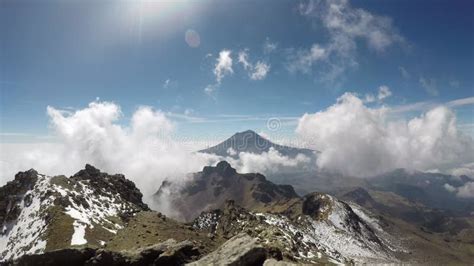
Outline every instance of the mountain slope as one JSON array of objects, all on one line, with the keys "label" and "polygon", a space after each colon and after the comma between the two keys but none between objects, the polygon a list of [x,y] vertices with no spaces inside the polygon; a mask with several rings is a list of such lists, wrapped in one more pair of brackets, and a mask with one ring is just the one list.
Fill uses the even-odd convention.
[{"label": "mountain slope", "polygon": [[[154,196],[155,200],[160,201],[171,199],[172,209],[178,211],[182,216],[181,218],[186,221],[192,220],[203,211],[222,207],[227,199],[232,199],[239,205],[245,208],[252,209],[263,209],[272,204],[281,203],[283,204],[292,199],[296,199],[298,196],[291,186],[283,185],[277,185],[269,181],[261,174],[240,174],[225,161],[221,161],[214,167],[207,166],[203,168],[203,172],[194,173],[184,185],[164,181],[160,188]],[[178,197],[169,196],[170,194],[179,195]]]},{"label": "mountain slope", "polygon": [[[429,232],[415,224],[411,224],[377,209],[381,206],[391,206],[389,202],[409,204],[413,203],[396,200],[403,198],[393,193],[391,201],[381,201],[379,192],[361,188],[345,193],[345,198],[354,202],[346,202],[327,194],[314,192],[301,197],[296,194],[291,186],[273,184],[260,174],[239,174],[227,162],[220,162],[216,167],[204,167],[203,171],[189,176],[186,182],[179,184],[164,182],[156,197],[162,200],[172,197],[171,208],[186,212],[189,223],[182,223],[150,209],[141,201],[142,195],[134,184],[122,175],[108,175],[89,165],[71,177],[59,176],[51,177],[39,174],[33,170],[18,173],[13,180],[0,189],[0,214],[2,228],[0,243],[1,264],[30,265],[181,265],[188,263],[199,265],[233,263],[237,265],[272,263],[351,264],[367,263],[464,264],[472,262],[474,230],[462,229],[454,235]],[[373,212],[364,209],[359,204],[374,208]]]},{"label": "mountain slope", "polygon": [[25,254],[34,254],[67,247],[82,246],[100,247],[113,237],[133,214],[143,210],[148,210],[148,206],[141,201],[142,195],[132,182],[125,179],[123,175],[109,175],[102,172],[87,164],[86,168],[69,178],[62,176],[51,177],[39,174],[34,170],[18,173],[13,180],[0,189],[0,214],[2,230],[0,236],[0,250],[1,258],[5,260],[17,258]]},{"label": "mountain slope", "polygon": [[[171,199],[171,208],[185,214],[184,218],[189,221],[202,211],[208,211],[202,213],[194,222],[194,226],[198,229],[229,238],[241,232],[252,232],[252,236],[259,237],[280,247],[288,257],[297,258],[305,262],[321,262],[321,256],[333,262],[368,261],[378,262],[397,261],[394,254],[398,250],[399,243],[382,229],[376,218],[371,218],[369,214],[356,204],[350,205],[326,194],[312,193],[300,198],[290,186],[276,185],[266,180],[263,176],[256,174],[239,174],[226,162],[221,162],[215,167],[205,167],[203,171],[192,176],[183,184],[177,184],[173,187],[173,183],[165,182],[156,194],[157,200],[163,196],[179,195]],[[270,228],[267,236],[260,234],[261,230],[254,231],[249,228]],[[284,247],[293,247],[289,251]],[[167,194],[166,190],[174,191]],[[230,208],[228,200],[232,201]],[[220,210],[212,211],[215,207]]]},{"label": "mountain slope", "polygon": [[275,144],[251,130],[246,131],[240,132],[235,134],[228,139],[215,146],[201,150],[198,152],[213,154],[224,157],[228,156],[233,157],[237,157],[240,152],[260,154],[264,152],[267,152],[272,148],[284,156],[295,157],[299,154],[302,154],[310,158],[315,158],[315,150],[297,148]]}]

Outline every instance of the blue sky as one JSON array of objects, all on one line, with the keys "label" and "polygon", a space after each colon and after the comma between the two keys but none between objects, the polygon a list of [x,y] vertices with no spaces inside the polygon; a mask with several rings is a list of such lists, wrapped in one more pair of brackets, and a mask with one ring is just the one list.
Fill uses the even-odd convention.
[{"label": "blue sky", "polygon": [[[175,120],[181,135],[229,134],[249,128],[259,131],[265,129],[268,118],[279,117],[283,124],[283,131],[291,134],[296,126],[296,119],[306,113],[313,113],[329,107],[346,91],[354,92],[364,99],[368,93],[376,97],[381,85],[389,88],[391,95],[382,101],[373,101],[367,105],[387,105],[400,110],[403,116],[423,111],[426,106],[448,103],[455,110],[461,129],[473,135],[474,113],[474,5],[472,1],[341,1],[342,17],[357,24],[334,25],[324,3],[300,1],[181,1],[177,3],[153,1],[7,1],[0,2],[0,137],[2,142],[27,141],[50,134],[46,106],[69,110],[83,108],[96,99],[115,102],[121,106],[125,124],[137,106],[148,105],[168,113],[170,119]],[[219,57],[223,50],[230,52],[231,68],[222,61],[221,78],[216,74]],[[199,37],[199,43],[186,42],[185,35],[190,31]],[[247,65],[239,61],[239,53],[245,55]],[[256,66],[267,67],[258,77],[252,74],[262,69]]]}]

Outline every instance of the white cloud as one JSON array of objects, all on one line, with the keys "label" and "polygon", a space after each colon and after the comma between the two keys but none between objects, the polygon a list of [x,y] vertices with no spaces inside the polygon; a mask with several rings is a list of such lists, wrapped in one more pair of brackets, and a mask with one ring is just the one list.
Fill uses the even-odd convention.
[{"label": "white cloud", "polygon": [[180,180],[188,173],[200,170],[205,165],[213,163],[216,158],[203,154],[193,154],[181,143],[172,139],[176,129],[173,124],[163,112],[155,110],[149,107],[140,107],[134,113],[128,126],[121,122],[122,114],[118,105],[108,102],[91,102],[88,107],[71,113],[62,111],[48,106],[47,111],[52,129],[57,137],[57,143],[25,146],[19,149],[17,145],[9,146],[7,151],[2,149],[2,181],[11,180],[16,172],[34,168],[39,172],[51,175],[56,175],[60,174],[71,175],[84,167],[87,162],[108,173],[123,173],[137,185],[146,197],[154,193],[165,178]]},{"label": "white cloud", "polygon": [[166,82],[163,83],[163,88],[165,88],[165,89],[169,87],[171,81],[172,80],[168,79],[164,81]]},{"label": "white cloud", "polygon": [[257,61],[255,65],[249,62],[248,55],[248,50],[244,50],[239,52],[238,56],[238,60],[242,65],[244,69],[248,72],[249,77],[253,80],[260,80],[264,79],[270,70],[270,65],[266,63],[261,61]]},{"label": "white cloud", "polygon": [[233,72],[232,65],[233,61],[231,57],[231,51],[229,50],[223,50],[221,51],[220,51],[218,59],[214,69],[214,75],[215,73],[217,83],[220,84],[223,77],[228,74],[232,74]]},{"label": "white cloud", "polygon": [[463,98],[454,100],[448,102],[447,105],[451,107],[455,107],[467,105],[473,105],[474,103],[474,97],[465,97],[467,98]]},{"label": "white cloud", "polygon": [[397,168],[424,170],[437,168],[443,171],[456,167],[462,164],[474,161],[474,144],[472,139],[457,130],[455,114],[449,109],[443,106],[437,107],[418,117],[415,117],[408,121],[402,120],[390,120],[390,107],[370,108],[364,105],[363,101],[353,94],[346,93],[338,99],[337,103],[325,110],[314,114],[306,114],[300,118],[296,132],[310,143],[314,144],[314,148],[322,152],[318,157],[317,164],[320,168],[354,176],[368,176],[382,173]]},{"label": "white cloud", "polygon": [[460,176],[464,175],[474,179],[474,162],[470,163],[468,163],[452,169],[448,172],[451,174],[455,176]]},{"label": "white cloud", "polygon": [[474,198],[474,182],[467,182],[467,183],[457,189],[457,196],[463,198]]},{"label": "white cloud", "polygon": [[[228,50],[222,50],[220,53],[213,71],[216,77],[216,83],[207,85],[204,89],[204,92],[215,99],[214,94],[219,87],[221,83],[223,78],[227,75],[234,73],[233,68],[233,60],[231,56],[232,51]],[[270,65],[262,61],[257,61],[255,65],[250,62],[248,58],[248,49],[238,52],[238,62],[242,64],[243,67],[247,72],[249,76],[252,80],[263,80],[267,75],[270,70]]]},{"label": "white cloud", "polygon": [[455,192],[456,190],[456,188],[455,187],[451,185],[446,183],[445,185],[444,183],[444,187],[447,191],[451,192]]},{"label": "white cloud", "polygon": [[269,54],[277,50],[278,44],[275,42],[271,42],[269,38],[266,38],[266,42],[265,40],[263,47],[263,51],[265,54]]},{"label": "white cloud", "polygon": [[239,152],[237,160],[230,157],[224,158],[226,160],[241,173],[252,173],[256,172],[264,174],[271,174],[278,173],[290,169],[296,169],[300,170],[304,167],[307,167],[310,162],[310,158],[302,154],[298,154],[296,157],[292,158],[283,155],[276,150],[272,148],[268,152],[264,152],[261,154],[250,153],[244,152]]},{"label": "white cloud", "polygon": [[392,93],[389,87],[385,85],[383,85],[379,87],[378,96],[377,94],[377,99],[380,101],[384,100],[384,99],[389,97],[393,94]]},{"label": "white cloud", "polygon": [[215,91],[216,91],[217,87],[217,85],[215,84],[211,84],[209,85],[204,88],[204,92],[210,96],[212,96]]},{"label": "white cloud", "polygon": [[439,94],[437,86],[436,80],[432,78],[428,79],[424,78],[425,77],[420,77],[419,82],[421,86],[425,89],[428,94],[432,96],[436,96]]},{"label": "white cloud", "polygon": [[263,62],[259,61],[255,64],[254,69],[254,71],[252,72],[250,76],[252,80],[261,80],[265,78],[267,74],[270,70],[270,66]]},{"label": "white cloud", "polygon": [[227,152],[230,156],[234,156],[238,154],[237,153],[231,146],[227,151]]},{"label": "white cloud", "polygon": [[367,103],[371,103],[376,101],[377,99],[380,103],[381,102],[392,95],[392,93],[389,87],[385,85],[383,85],[379,87],[377,97],[376,97],[372,94],[366,94],[365,97],[364,102]]},{"label": "white cloud", "polygon": [[419,111],[424,111],[435,108],[435,107],[440,105],[444,105],[451,108],[454,108],[467,105],[473,105],[474,103],[474,97],[465,97],[467,98],[462,98],[454,100],[444,103],[438,103],[431,101],[425,101],[417,102],[406,104],[395,106],[389,110],[393,113],[399,113]]},{"label": "white cloud", "polygon": [[401,76],[405,79],[409,79],[411,75],[409,73],[404,67],[400,66],[399,69]]},{"label": "white cloud", "polygon": [[248,61],[248,54],[247,50],[243,50],[245,51],[240,51],[238,55],[238,60],[243,66],[245,70],[252,68],[251,64]]},{"label": "white cloud", "polygon": [[[214,67],[213,72],[216,78],[216,83],[207,85],[204,89],[204,92],[211,97],[215,99],[214,93],[219,87],[221,83],[223,78],[227,75],[233,74],[234,72],[232,67],[233,65],[233,60],[231,56],[232,51],[223,49],[225,50],[220,51]],[[212,57],[212,54],[206,54],[206,58],[210,56]]]},{"label": "white cloud", "polygon": [[375,100],[376,100],[374,95],[370,93],[365,95],[365,99],[364,102],[369,103],[375,102]]},{"label": "white cloud", "polygon": [[[323,28],[329,33],[329,41],[325,44],[314,44],[310,50],[299,50],[294,54],[290,54],[288,68],[291,71],[300,71],[306,73],[310,71],[315,62],[321,61],[323,68],[320,73],[323,79],[332,82],[342,75],[348,68],[357,66],[357,46],[359,40],[365,43],[371,49],[378,53],[385,52],[387,48],[396,44],[401,44],[405,42],[403,37],[399,35],[390,18],[373,14],[363,9],[352,7],[347,0],[338,0],[334,1],[326,0],[312,0],[299,6],[300,13],[322,24]],[[319,52],[319,56],[314,54],[315,50]],[[322,61],[323,58],[327,60]]]},{"label": "white cloud", "polygon": [[325,48],[317,44],[313,44],[310,50],[300,50],[295,53],[297,54],[291,54],[290,63],[288,66],[288,70],[291,72],[295,72],[299,71],[305,73],[311,72],[313,66],[316,62],[321,61],[327,58],[328,54]]}]

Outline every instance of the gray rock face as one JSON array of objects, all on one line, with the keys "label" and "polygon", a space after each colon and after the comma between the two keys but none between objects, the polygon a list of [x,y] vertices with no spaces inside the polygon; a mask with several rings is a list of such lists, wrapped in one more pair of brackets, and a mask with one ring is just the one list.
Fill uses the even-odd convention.
[{"label": "gray rock face", "polygon": [[136,205],[145,210],[149,210],[148,206],[142,202],[142,194],[132,181],[126,179],[124,175],[118,174],[110,175],[101,171],[93,166],[87,164],[84,169],[80,171],[71,177],[72,180],[78,181],[87,180],[98,193],[100,193],[101,189],[106,189],[108,192],[117,193],[124,199]]},{"label": "gray rock face", "polygon": [[257,243],[257,239],[251,237],[245,233],[241,233],[231,238],[216,250],[197,261],[186,265],[192,266],[209,265],[231,265],[235,266],[240,265],[262,265],[267,256],[266,251],[262,246]]},{"label": "gray rock face", "polygon": [[9,182],[4,186],[0,188],[0,236],[4,233],[9,230],[12,225],[11,223],[17,219],[21,211],[19,204],[23,199],[25,193],[29,190],[35,185],[37,178],[38,173],[32,169],[27,171],[16,174],[14,180]]},{"label": "gray rock face", "polygon": [[288,266],[305,265],[310,265],[308,264],[298,264],[286,261],[278,261],[274,259],[268,259],[264,262],[263,266]]},{"label": "gray rock face", "polygon": [[192,242],[188,241],[178,242],[172,239],[168,239],[167,241],[145,248],[120,252],[115,252],[107,250],[86,248],[82,249],[64,249],[36,255],[26,255],[14,261],[8,263],[8,265],[16,265],[20,266],[35,265],[69,265],[73,266],[92,265],[172,265],[181,265],[197,258],[198,253]]}]

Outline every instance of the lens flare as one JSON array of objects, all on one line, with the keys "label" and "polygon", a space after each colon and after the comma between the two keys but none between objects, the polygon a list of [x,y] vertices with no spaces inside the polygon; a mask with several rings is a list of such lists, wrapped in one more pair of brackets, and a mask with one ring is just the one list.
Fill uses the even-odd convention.
[{"label": "lens flare", "polygon": [[188,45],[193,48],[199,47],[201,41],[200,40],[200,36],[197,31],[196,31],[192,29],[188,29],[185,33],[185,40]]}]

